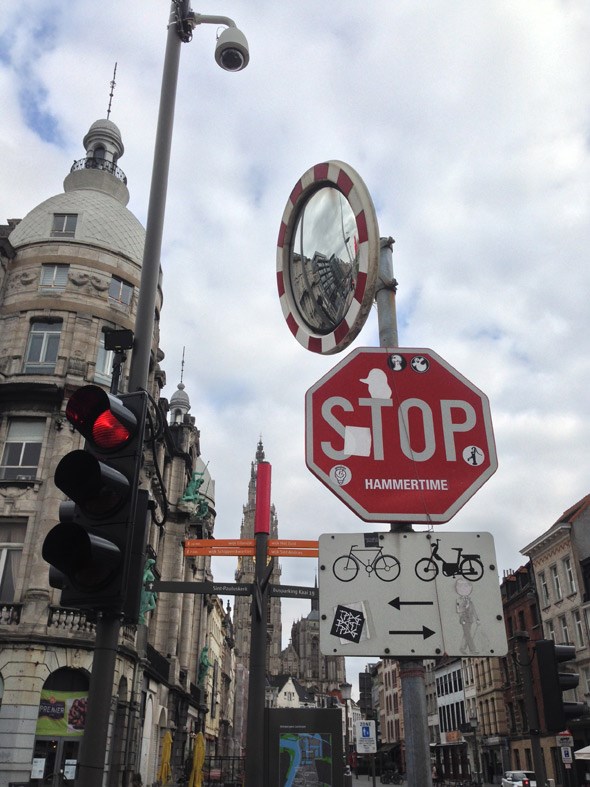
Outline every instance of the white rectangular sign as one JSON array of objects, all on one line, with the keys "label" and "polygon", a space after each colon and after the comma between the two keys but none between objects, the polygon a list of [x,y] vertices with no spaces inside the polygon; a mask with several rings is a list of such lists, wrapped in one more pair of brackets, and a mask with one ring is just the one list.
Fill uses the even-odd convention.
[{"label": "white rectangular sign", "polygon": [[362,720],[355,723],[356,750],[358,754],[367,754],[376,753],[377,749],[376,728],[375,721],[371,720]]},{"label": "white rectangular sign", "polygon": [[493,538],[489,533],[437,532],[378,532],[325,534],[319,537],[319,566],[320,645],[323,655],[398,657],[402,656],[433,657],[445,655],[473,657],[506,655],[508,651]]}]

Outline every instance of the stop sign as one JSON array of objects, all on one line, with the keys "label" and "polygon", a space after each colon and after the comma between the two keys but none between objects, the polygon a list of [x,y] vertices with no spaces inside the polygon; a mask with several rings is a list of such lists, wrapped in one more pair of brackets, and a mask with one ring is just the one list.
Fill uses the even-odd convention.
[{"label": "stop sign", "polygon": [[309,389],[306,395],[306,464],[315,475],[365,521],[440,523],[448,521],[497,469],[497,463],[489,403],[484,394],[432,350],[421,348],[357,348]]}]

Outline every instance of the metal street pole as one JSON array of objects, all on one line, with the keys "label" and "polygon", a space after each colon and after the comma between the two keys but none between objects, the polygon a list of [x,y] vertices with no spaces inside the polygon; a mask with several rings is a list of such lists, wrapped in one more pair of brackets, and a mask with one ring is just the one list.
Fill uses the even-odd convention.
[{"label": "metal street pole", "polygon": [[[404,715],[406,766],[408,787],[432,787],[425,687],[425,669],[422,659],[400,659],[400,674]],[[397,284],[393,272],[392,251],[393,239],[389,237],[380,239],[379,282],[375,298],[377,304],[380,347],[398,347],[398,336],[395,299]],[[412,530],[412,525],[405,523],[391,523],[391,532],[406,532]]]},{"label": "metal street pole", "polygon": [[517,663],[521,671],[526,716],[528,721],[534,770],[537,778],[537,784],[544,785],[547,779],[540,738],[540,726],[538,712],[533,689],[532,670],[532,657],[529,653],[528,644],[530,637],[526,631],[516,631],[513,637],[517,644]]},{"label": "metal street pole", "polygon": [[[151,344],[153,333],[168,177],[181,41],[174,23],[176,4],[172,3],[165,55],[146,231],[146,235],[134,336],[134,345],[130,363],[129,392],[147,387]],[[78,784],[82,787],[101,787],[104,773],[108,726],[115,670],[117,648],[120,630],[120,618],[102,615],[98,620],[92,670],[90,680],[88,710],[85,732],[82,742],[78,768]]]},{"label": "metal street pole", "polygon": [[350,748],[349,721],[349,703],[351,696],[352,685],[349,683],[340,683],[341,696],[345,705],[345,733],[344,740],[345,746],[344,769],[344,778],[343,783],[344,787],[352,787],[352,775],[349,762]]},{"label": "metal street pole", "polygon": [[[189,0],[172,0],[170,10],[162,79],[146,228],[146,233],[129,376],[128,390],[132,392],[148,387],[151,345],[153,335],[171,151],[181,43],[190,41],[192,28],[200,24],[218,24],[233,28],[233,34],[221,47],[219,42],[216,51],[216,60],[224,70],[240,70],[247,65],[249,57],[246,39],[229,17],[195,14],[189,9]],[[78,770],[78,787],[101,787],[104,773],[108,726],[116,663],[116,657],[120,628],[120,618],[103,614],[98,620],[89,693],[88,709],[85,734],[82,741]]]},{"label": "metal street pole", "polygon": [[268,584],[274,563],[274,558],[267,564],[271,498],[271,465],[267,462],[258,462],[256,484],[255,535],[256,558],[255,577],[252,590],[250,651],[245,770],[245,787],[259,787],[265,782],[264,771],[266,763],[265,756],[264,721],[265,697],[267,630],[267,615],[269,596]]}]

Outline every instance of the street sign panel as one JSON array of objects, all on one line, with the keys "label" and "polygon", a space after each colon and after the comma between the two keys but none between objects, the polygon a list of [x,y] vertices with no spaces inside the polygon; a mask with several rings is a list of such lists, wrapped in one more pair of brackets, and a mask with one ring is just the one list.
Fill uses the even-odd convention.
[{"label": "street sign panel", "polygon": [[376,726],[374,720],[361,720],[355,722],[355,734],[356,750],[358,754],[369,754],[376,753],[377,749]]},{"label": "street sign panel", "polygon": [[320,648],[324,655],[403,657],[465,656],[470,657],[507,655],[507,644],[493,538],[489,533],[438,533],[413,531],[397,533],[325,534],[319,538],[319,565]]},{"label": "street sign panel", "polygon": [[484,394],[432,350],[421,348],[357,348],[308,390],[306,397],[306,464],[313,474],[365,521],[404,521],[434,524],[448,521],[497,469],[497,463],[489,403]]}]

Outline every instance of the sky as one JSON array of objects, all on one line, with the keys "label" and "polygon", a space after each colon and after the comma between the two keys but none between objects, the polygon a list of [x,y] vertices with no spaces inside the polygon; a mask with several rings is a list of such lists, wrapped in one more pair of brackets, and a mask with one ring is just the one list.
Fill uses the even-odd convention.
[{"label": "sky", "polygon": [[[161,338],[169,399],[179,381],[184,347],[184,382],[201,435],[202,454],[216,483],[216,538],[238,537],[252,462],[260,436],[273,473],[272,493],[282,538],[315,538],[324,533],[361,533],[388,528],[363,522],[307,470],[304,449],[304,393],[353,348],[379,346],[375,306],[351,347],[335,356],[310,353],[294,339],[283,317],[276,288],[276,255],[279,226],[291,189],[311,165],[332,159],[346,162],[358,172],[373,198],[381,236],[394,238],[393,256],[400,346],[433,349],[489,396],[499,465],[495,474],[440,531],[490,532],[495,538],[499,575],[526,562],[520,551],[590,490],[588,478],[590,356],[586,348],[590,327],[590,151],[590,5],[584,0],[434,0],[251,2],[228,0],[193,10],[232,17],[249,40],[251,60],[242,73],[224,73],[213,60],[217,25],[199,25],[191,42],[182,46],[162,257],[164,285]],[[106,116],[114,64],[118,67],[111,116],[121,131],[126,151],[118,163],[128,177],[131,210],[145,225],[168,15],[164,0],[77,0],[4,0],[0,17],[1,172],[0,221],[22,217],[42,200],[59,192],[73,160],[84,157],[82,139],[92,122]],[[313,585],[318,568],[314,559],[282,559],[284,584]],[[284,601],[282,638],[287,645],[291,621],[307,613],[310,602]],[[216,581],[232,581],[236,560],[219,557],[214,566]],[[348,678],[356,687],[356,674],[370,658],[348,660]]]}]

